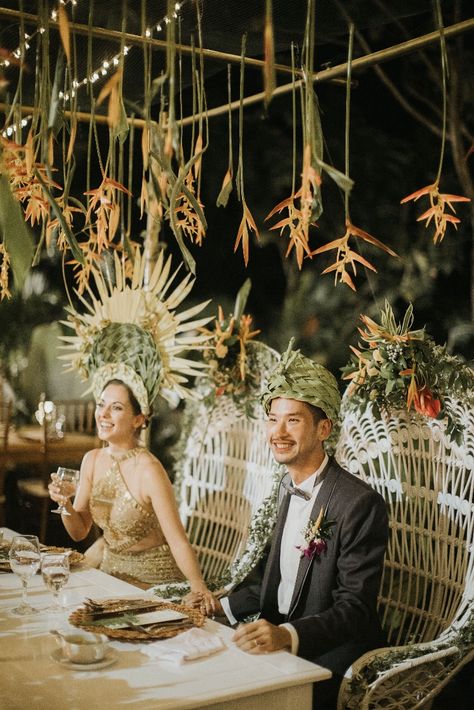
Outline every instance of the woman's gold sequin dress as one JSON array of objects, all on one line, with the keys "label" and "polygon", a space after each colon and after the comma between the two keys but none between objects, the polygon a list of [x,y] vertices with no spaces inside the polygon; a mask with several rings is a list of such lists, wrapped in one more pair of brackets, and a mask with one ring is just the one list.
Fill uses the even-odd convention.
[{"label": "woman's gold sequin dress", "polygon": [[130,450],[121,460],[114,460],[108,471],[93,483],[90,504],[90,509],[94,522],[102,529],[105,545],[100,569],[109,574],[127,575],[143,582],[154,583],[164,583],[183,580],[183,576],[177,566],[168,545],[164,544],[141,551],[127,551],[149,535],[151,531],[156,530],[163,536],[159,523],[154,512],[146,510],[131,494],[120,471],[120,462],[132,457],[144,450],[140,448]]}]

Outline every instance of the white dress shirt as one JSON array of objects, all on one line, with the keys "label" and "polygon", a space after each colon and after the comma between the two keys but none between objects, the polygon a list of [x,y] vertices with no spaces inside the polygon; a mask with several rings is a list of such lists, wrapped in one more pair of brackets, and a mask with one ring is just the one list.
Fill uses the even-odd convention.
[{"label": "white dress shirt", "polygon": [[[278,604],[279,612],[284,615],[288,613],[295,585],[296,578],[301,557],[301,553],[297,546],[304,545],[304,531],[307,526],[316,497],[322,484],[322,480],[315,482],[317,478],[324,469],[328,461],[329,456],[325,455],[320,467],[297,488],[311,495],[309,501],[296,495],[291,495],[289,506],[282,535],[280,553],[280,569],[281,577],[278,589]],[[296,630],[289,622],[281,625],[288,630],[292,639],[291,653],[296,654],[298,650],[299,640]],[[230,605],[227,598],[221,598],[221,603],[228,619],[233,624],[238,623],[230,609]]]}]

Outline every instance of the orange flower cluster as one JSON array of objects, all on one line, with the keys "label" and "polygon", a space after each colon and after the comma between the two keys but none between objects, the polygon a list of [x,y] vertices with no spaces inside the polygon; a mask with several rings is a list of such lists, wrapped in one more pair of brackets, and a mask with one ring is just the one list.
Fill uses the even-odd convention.
[{"label": "orange flower cluster", "polygon": [[228,321],[225,317],[221,305],[218,309],[218,316],[215,321],[215,327],[213,331],[203,328],[202,332],[213,337],[210,341],[211,347],[205,350],[205,358],[211,366],[210,376],[216,381],[216,396],[232,392],[238,388],[240,383],[245,381],[248,369],[247,364],[248,357],[247,348],[249,341],[259,334],[261,330],[251,330],[252,316],[243,314],[238,321],[232,316]]},{"label": "orange flower cluster", "polygon": [[346,222],[346,231],[343,236],[311,252],[311,256],[335,249],[337,250],[335,263],[328,267],[322,272],[323,274],[335,272],[335,285],[338,281],[349,286],[352,290],[356,290],[354,283],[347,270],[348,265],[352,268],[353,274],[357,275],[357,263],[361,264],[372,271],[376,272],[375,267],[367,260],[351,248],[349,241],[350,237],[358,238],[375,246],[383,250],[393,256],[398,256],[395,252],[380,241],[365,231],[353,225],[349,219]]},{"label": "orange flower cluster", "polygon": [[435,244],[443,240],[449,223],[453,225],[456,229],[461,220],[453,214],[446,212],[446,206],[455,214],[454,202],[469,202],[470,199],[463,196],[448,194],[439,192],[439,183],[435,182],[418,190],[402,199],[401,204],[406,203],[411,200],[416,201],[421,197],[427,195],[430,201],[430,208],[417,218],[417,221],[426,221],[426,228],[433,219],[435,229],[433,240]]},{"label": "orange flower cluster", "polygon": [[369,401],[379,411],[406,406],[408,412],[412,407],[421,415],[437,418],[443,410],[443,398],[441,394],[445,383],[440,371],[445,367],[448,374],[456,365],[447,360],[443,362],[442,352],[436,353],[436,346],[423,329],[411,330],[413,322],[413,308],[409,306],[401,325],[396,323],[391,307],[386,303],[382,315],[382,323],[378,324],[367,315],[360,315],[363,326],[357,329],[367,345],[363,351],[351,346],[355,357],[344,369],[344,378],[351,381],[347,392],[348,396]]},{"label": "orange flower cluster", "polygon": [[62,189],[60,185],[56,183],[49,177],[45,165],[35,162],[35,151],[31,131],[25,145],[20,145],[1,136],[0,140],[2,145],[2,163],[0,172],[6,174],[12,189],[12,193],[16,199],[24,205],[25,219],[33,225],[49,221],[50,211],[50,205],[45,196],[43,187],[35,174],[35,170],[41,175],[42,179],[47,186]]},{"label": "orange flower cluster", "polygon": [[[313,202],[321,184],[321,178],[311,164],[311,146],[307,145],[304,152],[302,183],[300,189],[295,193],[275,206],[267,216],[265,221],[284,210],[288,210],[288,216],[270,228],[270,230],[280,229],[280,235],[287,229],[289,242],[285,257],[288,257],[294,247],[299,270],[301,269],[305,255],[311,258],[312,253],[309,247],[309,228],[316,225],[312,218]],[[294,202],[299,198],[299,206]]]}]

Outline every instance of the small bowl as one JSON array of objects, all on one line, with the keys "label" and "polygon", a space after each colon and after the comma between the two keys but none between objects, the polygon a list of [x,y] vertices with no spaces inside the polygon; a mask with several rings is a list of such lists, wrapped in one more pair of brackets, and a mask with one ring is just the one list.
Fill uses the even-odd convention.
[{"label": "small bowl", "polygon": [[61,646],[64,658],[73,663],[84,664],[91,664],[96,663],[104,659],[108,649],[108,640],[105,635],[86,632],[78,630],[73,632],[62,633],[57,638]]}]

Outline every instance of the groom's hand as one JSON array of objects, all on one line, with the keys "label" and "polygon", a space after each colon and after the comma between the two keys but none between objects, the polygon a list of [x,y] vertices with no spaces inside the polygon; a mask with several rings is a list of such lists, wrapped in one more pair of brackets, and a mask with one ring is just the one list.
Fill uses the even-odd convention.
[{"label": "groom's hand", "polygon": [[263,619],[239,626],[232,639],[241,650],[254,654],[264,653],[282,650],[291,650],[291,636],[289,632],[286,628],[274,625]]}]

